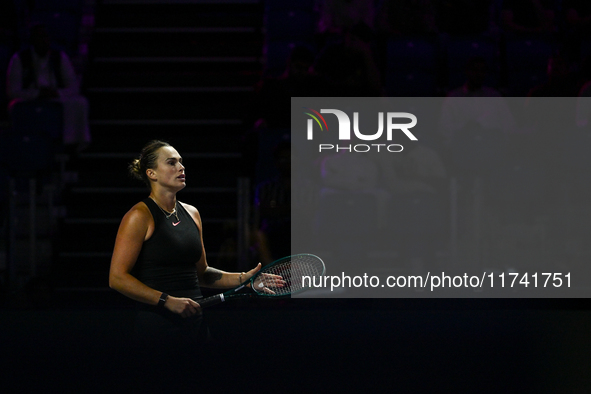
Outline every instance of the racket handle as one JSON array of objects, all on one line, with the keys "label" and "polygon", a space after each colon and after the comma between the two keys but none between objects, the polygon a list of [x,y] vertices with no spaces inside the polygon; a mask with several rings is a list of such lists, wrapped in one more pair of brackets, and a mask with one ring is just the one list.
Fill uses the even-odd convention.
[{"label": "racket handle", "polygon": [[195,300],[202,308],[221,303],[225,301],[224,294],[218,294],[213,296],[199,299]]}]

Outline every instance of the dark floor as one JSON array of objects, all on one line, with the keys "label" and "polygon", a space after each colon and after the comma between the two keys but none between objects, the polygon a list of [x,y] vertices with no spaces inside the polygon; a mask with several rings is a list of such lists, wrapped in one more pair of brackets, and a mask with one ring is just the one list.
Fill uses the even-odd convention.
[{"label": "dark floor", "polygon": [[312,300],[251,301],[230,303],[206,310],[207,320],[214,338],[213,343],[188,354],[179,349],[154,349],[144,352],[130,345],[133,310],[122,306],[101,307],[78,305],[13,308],[7,306],[0,311],[1,392],[162,392],[333,392],[337,389],[342,392],[541,393],[591,393],[591,313],[582,301],[570,300]]}]

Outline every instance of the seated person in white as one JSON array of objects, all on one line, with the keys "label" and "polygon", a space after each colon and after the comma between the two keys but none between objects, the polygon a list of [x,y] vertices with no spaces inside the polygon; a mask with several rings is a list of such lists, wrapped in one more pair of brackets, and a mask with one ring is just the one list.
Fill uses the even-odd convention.
[{"label": "seated person in white", "polygon": [[46,29],[43,25],[39,24],[31,27],[31,47],[14,54],[10,62],[7,74],[7,95],[9,99],[9,111],[16,104],[23,101],[46,99],[58,100],[63,104],[64,112],[64,119],[63,142],[67,145],[74,145],[81,150],[90,143],[91,139],[88,124],[88,101],[79,94],[79,86],[76,75],[69,58],[65,53],[51,48],[49,36]]}]

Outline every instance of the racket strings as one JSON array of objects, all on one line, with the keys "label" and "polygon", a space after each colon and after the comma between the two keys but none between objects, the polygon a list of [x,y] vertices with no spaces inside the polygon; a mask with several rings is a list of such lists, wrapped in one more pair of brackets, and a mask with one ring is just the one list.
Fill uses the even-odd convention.
[{"label": "racket strings", "polygon": [[[304,256],[293,256],[288,260],[271,266],[263,270],[260,276],[263,286],[255,289],[258,293],[267,294],[264,290],[266,288],[274,292],[276,294],[270,294],[276,296],[289,295],[305,288],[303,278],[307,277],[306,284],[312,283],[314,277],[323,275],[324,271],[324,265],[320,259],[314,256],[302,255]],[[286,283],[280,287],[276,285],[276,277],[266,276],[264,274],[277,275]]]}]

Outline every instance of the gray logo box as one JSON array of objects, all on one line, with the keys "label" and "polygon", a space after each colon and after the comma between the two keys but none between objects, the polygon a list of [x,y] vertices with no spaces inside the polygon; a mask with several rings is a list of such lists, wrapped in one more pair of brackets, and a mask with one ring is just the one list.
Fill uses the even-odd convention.
[{"label": "gray logo box", "polygon": [[298,97],[291,100],[291,210],[291,253],[313,253],[325,260],[327,275],[323,283],[317,282],[302,297],[372,298],[413,297],[474,297],[529,298],[586,297],[590,296],[589,269],[591,257],[591,158],[590,100],[586,98],[505,98],[501,97],[387,98]]}]

